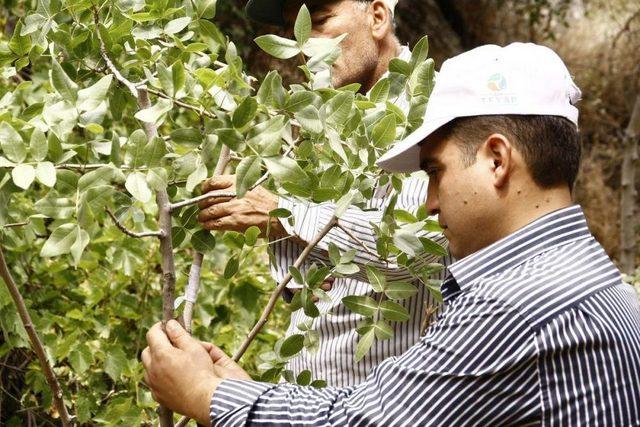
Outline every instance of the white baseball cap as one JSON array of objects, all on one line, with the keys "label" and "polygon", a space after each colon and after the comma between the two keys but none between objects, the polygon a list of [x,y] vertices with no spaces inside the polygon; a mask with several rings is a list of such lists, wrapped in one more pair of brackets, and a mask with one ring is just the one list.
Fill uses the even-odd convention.
[{"label": "white baseball cap", "polygon": [[[283,10],[285,5],[286,0],[249,0],[245,8],[248,17],[257,22],[270,25],[283,26],[285,25],[283,14]],[[397,4],[399,0],[383,0],[393,15]]]},{"label": "white baseball cap", "polygon": [[549,48],[531,43],[514,43],[505,47],[486,45],[458,55],[444,62],[427,105],[424,123],[404,140],[396,143],[376,164],[388,172],[411,172],[419,170],[420,145],[427,137],[446,124],[457,118],[486,115],[545,115],[565,117],[577,126],[579,113],[574,104],[580,100],[581,92],[574,82],[566,66],[558,55]]}]

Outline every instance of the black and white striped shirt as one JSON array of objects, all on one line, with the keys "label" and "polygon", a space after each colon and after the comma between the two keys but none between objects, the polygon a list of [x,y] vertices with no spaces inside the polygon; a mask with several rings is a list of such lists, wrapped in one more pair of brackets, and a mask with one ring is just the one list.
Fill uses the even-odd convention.
[{"label": "black and white striped shirt", "polygon": [[581,208],[573,206],[544,216],[509,236],[449,266],[450,276],[442,286],[446,308],[424,337],[402,356],[389,358],[375,368],[364,383],[354,387],[317,389],[292,385],[226,380],[216,389],[211,402],[211,418],[214,425],[268,424],[273,425],[457,425],[578,425],[631,426],[640,424],[640,305],[635,291],[622,280],[619,272],[590,233]]}]

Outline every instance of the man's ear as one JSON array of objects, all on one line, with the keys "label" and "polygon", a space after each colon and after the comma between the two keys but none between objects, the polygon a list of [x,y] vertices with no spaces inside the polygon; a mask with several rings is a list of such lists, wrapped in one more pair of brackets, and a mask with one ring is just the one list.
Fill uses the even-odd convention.
[{"label": "man's ear", "polygon": [[373,0],[370,5],[371,29],[373,38],[378,41],[384,40],[393,29],[393,17],[390,11],[386,5],[382,0]]},{"label": "man's ear", "polygon": [[507,183],[512,174],[514,165],[514,152],[512,143],[505,135],[499,134],[492,134],[486,140],[482,147],[484,161],[486,161],[491,171],[493,178],[493,183],[496,188],[503,188]]}]

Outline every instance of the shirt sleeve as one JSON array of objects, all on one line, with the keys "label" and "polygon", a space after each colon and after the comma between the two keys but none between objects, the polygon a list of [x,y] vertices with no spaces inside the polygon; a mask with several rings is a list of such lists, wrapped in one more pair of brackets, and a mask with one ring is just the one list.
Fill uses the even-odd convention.
[{"label": "shirt sleeve", "polygon": [[534,421],[539,414],[539,386],[537,377],[535,337],[525,320],[513,308],[498,301],[474,297],[458,297],[418,343],[401,356],[387,359],[372,371],[365,382],[355,387],[318,389],[285,384],[264,384],[248,381],[225,381],[214,393],[211,406],[212,424],[217,426],[264,425],[294,426],[395,425],[400,419],[404,425],[457,425],[468,423],[480,425],[519,424]]},{"label": "shirt sleeve", "polygon": [[[409,271],[397,263],[395,257],[385,261],[378,258],[376,243],[377,239],[371,224],[378,224],[382,221],[384,210],[390,201],[392,194],[380,197],[376,208],[367,212],[355,207],[350,208],[340,217],[340,223],[348,232],[336,227],[314,248],[311,254],[311,260],[323,263],[328,263],[327,250],[332,242],[343,252],[354,249],[357,253],[354,261],[362,270],[354,277],[367,282],[364,266],[368,265],[375,266],[391,281],[405,281],[414,279]],[[304,241],[309,242],[327,225],[334,215],[336,205],[332,203],[319,204],[280,197],[279,207],[290,211],[295,222],[291,224],[286,220],[281,220],[283,226],[289,235],[295,236]],[[398,195],[397,208],[414,212],[426,201],[428,181],[422,178],[411,177],[404,181],[402,192]],[[271,269],[274,277],[279,283],[286,274],[289,267],[303,250],[303,246],[288,240],[274,243],[274,252],[276,256],[276,265]],[[432,263],[444,263],[443,257],[423,252],[416,261],[416,267]],[[449,244],[441,233],[423,231],[418,236],[430,238],[446,248]]]}]

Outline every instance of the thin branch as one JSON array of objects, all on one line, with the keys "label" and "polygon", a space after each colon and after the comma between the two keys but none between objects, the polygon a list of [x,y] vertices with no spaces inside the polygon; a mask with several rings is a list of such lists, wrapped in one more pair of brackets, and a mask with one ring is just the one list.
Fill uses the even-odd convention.
[{"label": "thin branch", "polygon": [[[81,170],[81,171],[90,170],[94,170],[99,169],[105,167],[113,167],[113,164],[85,164],[87,165],[79,164],[61,164],[54,166],[58,169]],[[122,170],[130,170],[135,168],[124,165],[118,166]],[[136,170],[146,170],[149,168],[143,167],[137,167]]]},{"label": "thin branch", "polygon": [[353,234],[350,230],[345,227],[339,222],[338,222],[336,226],[345,233],[349,237],[357,243],[370,255],[380,259],[384,261],[388,261],[384,259],[383,259],[377,254],[371,251],[366,245],[363,241]]},{"label": "thin branch", "polygon": [[108,56],[106,46],[99,29],[100,22],[99,21],[99,13],[97,8],[94,8],[94,22],[96,26],[95,32],[99,41],[100,49],[100,53],[102,57],[105,62],[107,67],[112,75],[122,84],[128,89],[134,98],[138,98],[137,90],[135,84],[125,78],[115,66],[114,64]]},{"label": "thin branch", "polygon": [[59,414],[63,427],[72,426],[71,417],[65,405],[61,388],[53,370],[47,358],[44,346],[35,329],[22,296],[9,270],[5,260],[1,246],[0,249],[0,276],[4,281],[17,307],[21,320],[28,335],[33,349],[37,356],[44,373],[47,382],[52,392],[54,404]]},{"label": "thin branch", "polygon": [[[193,205],[206,200],[213,198],[237,198],[237,192],[228,192],[216,190],[200,196],[177,203],[171,204],[171,210],[174,211],[182,208],[188,206]],[[265,182],[269,177],[268,173],[262,176],[251,188],[250,186],[250,191],[256,188]]]},{"label": "thin branch", "polygon": [[187,109],[192,110],[198,113],[198,114],[206,116],[213,119],[218,118],[214,114],[204,109],[204,107],[200,107],[195,105],[189,104],[185,102],[177,100],[166,94],[160,91],[153,89],[147,87],[146,90],[150,93],[156,96],[166,99],[172,100],[174,104]]},{"label": "thin branch", "polygon": [[[188,283],[185,292],[185,308],[183,312],[183,323],[187,331],[191,333],[191,326],[193,314],[193,308],[200,286],[200,273],[204,257],[204,253],[196,252],[194,255],[192,265],[190,271]],[[230,148],[227,146],[223,146],[218,161],[214,170],[214,176],[218,176],[223,174],[230,160]]]},{"label": "thin branch", "polygon": [[[254,340],[262,328],[267,322],[268,319],[283,291],[292,279],[292,275],[288,273],[277,287],[272,293],[269,302],[265,308],[260,318],[238,350],[233,356],[233,360],[237,362],[244,354],[253,340]],[[294,264],[294,268],[299,268],[306,260],[312,251],[325,236],[337,225],[338,221],[337,217],[333,217],[327,224],[305,248]]]},{"label": "thin branch", "polygon": [[[159,225],[162,233],[159,237],[162,257],[163,285],[163,322],[173,319],[173,312],[176,274],[171,231],[172,225],[169,197],[166,188],[156,192],[156,198],[159,210]],[[99,30],[99,11],[94,7],[94,20],[96,27],[95,31],[100,43],[100,52],[109,70],[121,84],[125,85],[136,100],[140,110],[149,109],[151,105],[146,87],[133,84],[122,75],[112,62],[107,53],[104,41]],[[158,409],[160,427],[173,427],[173,412],[161,405]],[[144,122],[143,126],[147,137],[149,141],[158,136],[157,126],[153,123]]]},{"label": "thin branch", "polygon": [[24,221],[26,222],[14,223],[6,224],[2,227],[5,228],[15,228],[25,226],[29,224],[31,222],[29,221]]},{"label": "thin branch", "polygon": [[158,238],[163,236],[163,231],[158,231],[146,232],[140,233],[129,230],[126,226],[119,221],[111,210],[105,207],[105,210],[110,218],[111,218],[117,227],[125,234],[131,237],[135,238],[158,237]]}]

